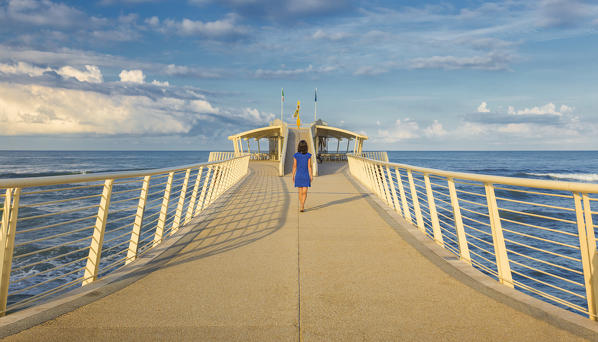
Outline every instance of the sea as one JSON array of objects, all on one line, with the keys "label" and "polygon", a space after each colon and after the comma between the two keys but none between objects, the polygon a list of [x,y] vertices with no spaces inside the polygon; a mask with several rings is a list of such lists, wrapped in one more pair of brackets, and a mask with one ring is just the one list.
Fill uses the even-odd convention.
[{"label": "sea", "polygon": [[[389,161],[397,163],[443,170],[502,176],[591,183],[598,183],[598,151],[388,151]],[[0,151],[0,179],[11,178],[70,175],[122,171],[153,169],[208,162],[209,151]],[[37,266],[30,268],[23,268],[11,274],[11,279],[28,279],[9,288],[18,295],[9,296],[9,304],[26,300],[61,284],[54,281],[43,282],[47,279],[51,279],[55,276],[51,270],[59,263],[69,262],[69,258],[85,258],[85,253],[74,253],[65,259],[52,259],[51,254],[40,254],[33,256],[31,260],[18,260],[13,263],[13,269],[21,263],[34,262]],[[547,292],[555,291],[555,294],[581,307],[585,307],[585,300],[578,295],[564,294],[540,283],[540,287]],[[550,272],[562,278],[572,279],[583,283],[583,276],[557,269]],[[584,290],[565,281],[558,285],[568,291],[586,296]],[[525,217],[526,224],[538,224],[553,229],[561,229],[553,222],[531,221]],[[57,241],[43,239],[33,247],[41,251]],[[571,215],[562,215],[548,210],[534,215],[544,215],[569,219]],[[549,244],[542,245],[541,240],[538,246],[545,248],[555,248],[554,253],[564,253],[560,247]],[[571,207],[567,199],[557,199],[552,204]],[[64,273],[62,283],[81,275]],[[546,275],[541,272],[532,272],[533,277],[541,281]],[[520,242],[531,244],[538,243],[536,239],[524,238]],[[30,253],[29,247],[24,247],[14,252],[24,254]],[[34,239],[38,236],[34,233],[24,234],[21,238]],[[575,268],[574,262],[565,261],[559,265]],[[24,210],[18,215],[36,215],[40,213]],[[487,236],[480,234],[479,240],[490,241]],[[52,218],[47,220],[38,224],[53,224]],[[50,195],[46,194],[43,201],[54,200]],[[546,232],[545,238],[553,238],[554,233]],[[511,246],[512,250],[521,252],[520,246]],[[62,226],[58,226],[53,234],[61,233]],[[69,253],[68,247],[62,248],[60,253]],[[515,266],[513,270],[525,273],[523,269]],[[569,227],[571,234],[575,234],[575,227]],[[570,238],[569,244],[575,244],[575,238]],[[524,196],[518,199],[532,201]],[[49,258],[49,262],[43,262],[43,258]],[[536,267],[546,266],[532,263]],[[78,197],[86,194],[77,192]],[[532,291],[526,291],[530,294],[536,296]],[[505,195],[498,191],[497,196]],[[81,246],[72,246],[73,250]],[[74,264],[81,263],[73,259]],[[33,284],[42,281],[41,285]],[[481,256],[485,253],[478,251]],[[474,195],[471,200],[476,200]]]}]

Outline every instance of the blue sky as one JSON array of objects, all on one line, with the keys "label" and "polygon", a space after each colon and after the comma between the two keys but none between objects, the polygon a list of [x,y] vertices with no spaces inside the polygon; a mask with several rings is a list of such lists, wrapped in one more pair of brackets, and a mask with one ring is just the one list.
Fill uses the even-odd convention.
[{"label": "blue sky", "polygon": [[285,118],[288,122],[298,100],[302,103],[301,116],[304,122],[313,120],[313,91],[318,87],[318,116],[332,125],[368,134],[367,149],[404,150],[510,150],[533,149],[598,149],[598,2],[575,0],[505,1],[498,2],[464,1],[236,0],[188,0],[176,1],[142,0],[61,1],[45,0],[0,0],[0,149],[134,149],[212,150],[233,148],[226,136],[244,130],[259,127],[280,116],[280,88],[286,89]]}]

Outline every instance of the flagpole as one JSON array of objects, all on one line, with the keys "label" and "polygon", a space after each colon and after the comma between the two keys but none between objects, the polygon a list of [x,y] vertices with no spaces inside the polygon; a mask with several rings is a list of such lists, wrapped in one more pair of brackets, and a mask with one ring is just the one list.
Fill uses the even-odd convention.
[{"label": "flagpole", "polygon": [[284,96],[284,90],[285,89],[281,88],[281,118],[280,118],[282,123],[283,121],[283,112]]},{"label": "flagpole", "polygon": [[315,88],[315,96],[314,100],[315,98],[314,114],[314,123],[316,122],[317,118],[317,88]]}]

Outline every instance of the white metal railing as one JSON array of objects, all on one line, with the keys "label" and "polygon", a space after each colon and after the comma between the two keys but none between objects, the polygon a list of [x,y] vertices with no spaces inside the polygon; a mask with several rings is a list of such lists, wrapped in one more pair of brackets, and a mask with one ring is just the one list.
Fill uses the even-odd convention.
[{"label": "white metal railing", "polygon": [[232,152],[228,151],[229,152],[210,152],[208,161],[210,162],[215,161],[220,161],[229,159],[234,158],[235,154],[236,153]]},{"label": "white metal railing", "polygon": [[[248,155],[250,158],[250,160],[277,160],[276,155],[268,153],[262,152],[244,152],[239,154],[243,156]],[[210,162],[214,161],[218,161],[227,160],[235,157],[235,152],[210,152],[209,159]]]},{"label": "white metal railing", "polygon": [[[163,169],[114,173],[11,179],[0,179],[0,208],[1,224],[0,247],[0,315],[26,307],[77,286],[86,285],[137,259],[188,223],[247,173],[249,156],[233,157],[227,154],[227,160]],[[221,154],[213,157],[218,159],[225,157]]]},{"label": "white metal railing", "polygon": [[593,215],[598,213],[591,208],[598,200],[598,184],[591,184],[493,176],[444,171],[370,159],[354,155],[347,155],[351,174],[406,220],[439,245],[503,284],[567,309],[597,320],[598,259]]},{"label": "white metal railing", "polygon": [[362,151],[361,156],[366,158],[375,160],[388,162],[389,161],[387,152],[385,151],[366,151],[368,152],[363,152]]}]

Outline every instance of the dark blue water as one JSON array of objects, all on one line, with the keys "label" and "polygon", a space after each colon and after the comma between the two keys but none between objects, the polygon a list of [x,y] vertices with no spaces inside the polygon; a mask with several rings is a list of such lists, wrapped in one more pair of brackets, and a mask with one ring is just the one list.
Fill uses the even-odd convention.
[{"label": "dark blue water", "polygon": [[[515,288],[535,297],[572,311],[583,314],[587,306],[583,281],[579,239],[576,221],[574,200],[570,192],[495,185],[500,217]],[[391,162],[451,171],[502,176],[588,183],[598,183],[598,151],[501,151],[497,152],[471,151],[428,152],[394,151],[388,153]],[[495,278],[496,267],[491,229],[488,224],[488,211],[483,184],[456,183],[464,224],[472,260],[478,269]],[[446,247],[458,255],[459,251],[454,226],[454,218],[445,179],[435,179],[431,178],[437,209]],[[425,229],[429,237],[433,235],[427,200],[425,195],[423,174],[413,173],[424,218]],[[577,305],[577,309],[562,304],[561,300]],[[408,202],[413,206],[409,190],[406,188]],[[594,213],[598,202],[590,201]],[[593,214],[593,223],[598,222],[598,215]],[[548,295],[541,296],[534,291],[539,290]],[[403,181],[407,179],[406,173],[402,173]],[[411,209],[411,215],[415,218],[415,212]],[[591,199],[597,195],[590,194]]]},{"label": "dark blue water", "polygon": [[598,151],[443,151],[439,152],[435,151],[390,151],[389,156],[389,161],[417,166],[453,171],[485,174],[514,177],[545,179],[566,181],[589,182],[598,183]]},{"label": "dark blue water", "polygon": [[185,165],[191,163],[208,162],[209,151],[0,151],[0,178],[8,178],[31,177],[77,174],[118,171],[151,169]]},{"label": "dark blue water", "polygon": [[[532,248],[544,249],[571,258],[579,258],[577,228],[575,224],[545,219],[539,216],[555,217],[559,219],[575,221],[575,212],[499,200],[501,218],[517,222],[545,227],[551,230],[540,230],[503,220],[503,227],[515,233],[505,232],[505,238],[518,243],[507,242],[514,279],[520,283],[519,289],[534,296],[524,287],[528,285],[585,308],[585,290],[577,285],[561,280],[556,281],[553,275],[583,284],[580,262],[538,251]],[[65,285],[81,276],[82,272],[69,274],[70,266],[54,272],[55,267],[72,262],[72,266],[83,267],[86,254],[91,231],[82,229],[93,224],[95,218],[83,219],[96,213],[96,208],[57,217],[25,219],[67,209],[72,205],[83,206],[97,204],[97,197],[77,202],[20,209],[16,244],[68,231],[75,233],[16,248],[11,280],[26,279],[10,285],[9,304],[29,299],[46,290],[62,286],[65,290],[81,284]],[[593,183],[598,183],[598,151],[541,151],[477,152],[393,151],[388,153],[391,162],[444,170],[504,176]],[[31,177],[164,168],[206,162],[210,153],[206,151],[0,151],[0,178]],[[480,270],[492,275],[493,246],[489,228],[477,222],[487,222],[487,208],[462,201],[463,214],[467,232],[473,259]],[[106,227],[105,248],[116,247],[114,254],[127,244],[129,227],[119,231],[118,227],[131,220],[128,215],[134,214],[134,208],[110,215],[109,221],[116,221]],[[496,196],[520,201],[554,205],[558,207],[573,208],[572,198],[537,195],[497,189]],[[57,196],[80,197],[101,193],[101,187],[63,191],[57,195],[53,192],[21,196],[21,205],[57,200]],[[436,204],[447,237],[451,238],[452,211],[447,198],[439,194],[448,192],[440,186],[443,180],[433,180],[433,189],[438,192]],[[459,193],[460,200],[484,203],[483,188],[459,183],[456,189],[472,193]],[[146,211],[146,217],[151,217],[142,229],[142,237],[151,237],[158,208]],[[163,179],[154,181],[156,194],[148,198],[148,202],[160,204],[163,188]],[[26,231],[45,225],[79,219],[83,221],[40,231]],[[113,192],[139,188],[139,183],[118,185]],[[109,251],[102,255],[102,266],[109,270],[111,263]],[[133,205],[135,201],[111,205],[111,212]],[[458,253],[458,246],[445,238],[446,247]],[[130,196],[136,192],[124,192],[120,195],[113,195],[113,201]],[[530,256],[539,260],[549,261],[552,265],[521,257],[517,253]],[[534,237],[556,241],[574,248],[544,242]],[[66,244],[59,249],[43,252],[45,247]],[[425,196],[420,196],[420,202],[424,211],[427,204]],[[413,174],[420,187],[423,183],[421,175]],[[566,291],[555,289],[541,282],[555,284]],[[81,236],[80,242],[67,245],[68,241]],[[49,282],[57,273],[64,277],[59,280]],[[431,223],[425,221],[426,230],[431,234]],[[175,184],[181,184],[181,175],[175,177]],[[406,189],[408,202],[412,204],[409,189]],[[18,257],[36,251],[43,251],[30,256]],[[170,207],[174,206],[177,199],[172,197]],[[34,262],[34,267],[25,267]]]}]

